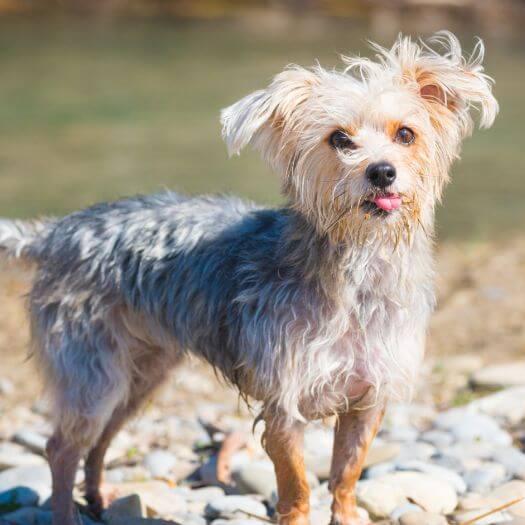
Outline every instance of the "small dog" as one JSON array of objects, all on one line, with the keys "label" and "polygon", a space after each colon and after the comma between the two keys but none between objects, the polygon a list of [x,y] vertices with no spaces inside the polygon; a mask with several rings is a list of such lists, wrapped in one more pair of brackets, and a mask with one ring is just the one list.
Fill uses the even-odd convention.
[{"label": "small dog", "polygon": [[35,262],[37,270],[29,301],[34,354],[54,403],[55,429],[47,448],[53,479],[54,525],[75,525],[80,523],[71,497],[77,465],[85,453],[86,498],[95,512],[101,509],[100,485],[104,454],[114,434],[189,351],[212,364],[241,394],[262,401],[261,419],[265,420],[264,445],[275,466],[279,499],[277,507],[280,525],[303,525],[309,523],[309,492],[301,450],[304,423],[331,414],[337,415],[330,485],[333,494],[332,525],[355,525],[363,523],[356,510],[355,489],[369,445],[377,431],[387,400],[408,395],[423,354],[426,326],[434,304],[432,251],[434,211],[461,143],[472,129],[471,109],[480,109],[480,126],[490,127],[499,109],[491,90],[492,80],[482,72],[483,44],[479,40],[470,59],[463,58],[459,41],[449,32],[438,33],[426,43],[400,36],[390,51],[373,44],[377,60],[343,57],[345,68],[340,71],[292,66],[276,76],[268,88],[254,92],[222,112],[223,134],[231,154],[251,143],[280,175],[287,206],[270,210],[229,197],[186,197],[170,193],[100,204],[61,219],[35,222],[1,221],[0,245],[8,255]]}]

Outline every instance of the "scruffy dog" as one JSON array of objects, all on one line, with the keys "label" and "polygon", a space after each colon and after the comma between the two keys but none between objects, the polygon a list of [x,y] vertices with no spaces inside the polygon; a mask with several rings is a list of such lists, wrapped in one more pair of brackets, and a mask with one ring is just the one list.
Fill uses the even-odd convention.
[{"label": "scruffy dog", "polygon": [[471,109],[479,109],[481,126],[490,127],[499,109],[482,66],[484,47],[479,40],[470,59],[463,58],[458,40],[448,32],[440,32],[426,43],[401,36],[390,50],[374,45],[376,60],[343,57],[345,68],[341,71],[292,66],[276,76],[268,88],[254,92],[222,112],[223,134],[231,154],[251,143],[281,176],[286,207],[268,210],[230,197],[187,197],[170,193],[100,204],[61,219],[35,222],[1,221],[0,244],[7,254],[36,263],[37,271],[29,299],[34,354],[54,402],[55,430],[47,448],[53,479],[54,525],[79,524],[71,494],[78,462],[85,453],[86,498],[96,511],[101,505],[100,485],[104,454],[112,437],[188,351],[206,360],[245,395],[263,401],[264,445],[275,466],[279,495],[278,512],[280,525],[303,525],[309,523],[309,492],[301,450],[303,427],[308,420],[337,414],[330,487],[333,494],[332,525],[363,524],[356,511],[355,488],[367,450],[380,424],[386,400],[407,395],[423,355],[426,326],[434,303],[432,248],[434,211],[463,138],[472,131]]}]

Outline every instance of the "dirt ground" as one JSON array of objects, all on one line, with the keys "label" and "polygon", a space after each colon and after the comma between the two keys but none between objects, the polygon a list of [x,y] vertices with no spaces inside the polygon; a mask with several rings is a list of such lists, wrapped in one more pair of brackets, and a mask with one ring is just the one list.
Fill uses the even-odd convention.
[{"label": "dirt ground", "polygon": [[[443,364],[462,356],[486,363],[509,361],[525,356],[525,236],[504,241],[482,244],[444,244],[437,249],[437,273],[438,307],[433,317],[428,338],[427,364],[426,369],[432,378],[423,391],[423,397],[430,395],[438,402],[450,401],[451,397],[445,391],[450,385],[448,374],[443,375]],[[40,396],[40,385],[37,373],[32,362],[26,359],[28,350],[28,325],[24,305],[24,295],[27,291],[31,277],[30,271],[13,268],[13,264],[3,263],[0,269],[0,288],[2,295],[0,307],[0,389],[9,388],[13,394],[2,398],[0,410],[16,404],[30,405]],[[192,398],[191,385],[185,380],[181,394],[188,399]],[[199,373],[205,373],[199,365],[196,369],[197,379]],[[209,395],[216,398],[218,391],[213,390]],[[232,395],[224,391],[225,398]],[[457,384],[451,387],[457,390]]]}]

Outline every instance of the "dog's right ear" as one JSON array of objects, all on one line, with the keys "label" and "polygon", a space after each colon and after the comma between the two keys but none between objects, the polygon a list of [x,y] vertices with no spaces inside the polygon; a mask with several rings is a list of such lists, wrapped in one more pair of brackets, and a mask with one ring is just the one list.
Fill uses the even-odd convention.
[{"label": "dog's right ear", "polygon": [[230,155],[239,154],[240,150],[248,144],[252,143],[266,155],[270,145],[274,145],[281,149],[287,149],[293,139],[293,132],[300,121],[301,111],[310,97],[313,86],[317,85],[320,79],[315,72],[296,66],[292,66],[275,77],[267,89],[257,91],[243,98],[236,103],[222,110],[221,114],[222,134],[225,141]]}]

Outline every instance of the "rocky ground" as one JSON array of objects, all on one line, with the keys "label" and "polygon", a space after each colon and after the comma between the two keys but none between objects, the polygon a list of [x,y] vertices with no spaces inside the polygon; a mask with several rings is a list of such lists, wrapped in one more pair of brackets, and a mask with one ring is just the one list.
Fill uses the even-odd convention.
[{"label": "rocky ground", "polygon": [[[410,525],[525,523],[525,479],[525,328],[525,239],[495,245],[449,246],[439,249],[439,307],[434,318],[429,341],[429,355],[414,404],[392,405],[371,451],[356,493],[361,511],[376,523]],[[275,484],[272,466],[260,446],[261,425],[252,432],[253,413],[200,364],[188,362],[149,406],[121,432],[109,451],[105,475],[105,493],[112,502],[102,519],[108,525],[180,524],[185,525],[252,525],[274,522]],[[23,362],[28,338],[20,295],[26,288],[26,274],[5,269],[0,275],[0,289],[8,291],[0,309],[0,524],[49,525],[50,476],[44,457],[44,443],[50,431],[45,400],[40,399],[37,376],[30,363]],[[330,499],[327,484],[332,436],[330,420],[310,425],[305,438],[306,460],[312,492],[312,525],[328,524]],[[98,522],[82,512],[82,470],[78,471],[77,498],[84,523],[92,525]],[[517,500],[514,505],[495,510]]]}]

